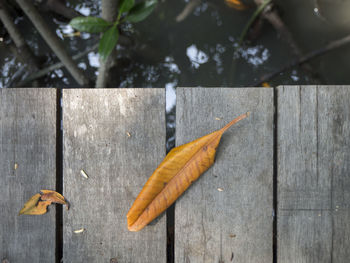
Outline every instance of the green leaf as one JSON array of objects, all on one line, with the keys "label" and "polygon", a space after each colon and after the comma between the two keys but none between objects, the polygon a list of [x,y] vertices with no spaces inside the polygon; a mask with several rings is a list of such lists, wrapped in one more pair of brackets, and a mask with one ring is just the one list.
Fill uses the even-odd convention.
[{"label": "green leaf", "polygon": [[145,19],[151,14],[155,7],[157,3],[157,0],[146,0],[135,5],[130,11],[127,17],[126,16],[126,20],[132,23],[136,23],[141,21]]},{"label": "green leaf", "polygon": [[119,12],[121,14],[125,12],[128,12],[134,5],[134,0],[122,0],[120,5]]},{"label": "green leaf", "polygon": [[119,33],[117,27],[117,25],[114,25],[104,33],[99,43],[99,54],[102,60],[105,61],[107,61],[106,60],[115,47],[118,41]]},{"label": "green leaf", "polygon": [[73,19],[72,19],[69,24],[71,26],[75,29],[82,32],[97,33],[106,31],[112,24],[106,21],[101,18],[95,17],[77,17]]}]

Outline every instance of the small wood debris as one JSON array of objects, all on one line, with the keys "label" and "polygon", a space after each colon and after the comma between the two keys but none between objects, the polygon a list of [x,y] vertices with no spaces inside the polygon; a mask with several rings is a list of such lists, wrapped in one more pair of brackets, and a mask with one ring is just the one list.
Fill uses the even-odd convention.
[{"label": "small wood debris", "polygon": [[223,118],[217,117],[215,117],[215,120],[221,120]]},{"label": "small wood debris", "polygon": [[80,171],[80,172],[83,177],[87,179],[89,178],[85,171],[83,170]]},{"label": "small wood debris", "polygon": [[72,231],[76,234],[78,234],[83,232],[86,230],[83,228],[80,229]]},{"label": "small wood debris", "polygon": [[223,188],[218,188],[216,189],[220,192],[224,191]]},{"label": "small wood debris", "polygon": [[0,38],[0,42],[3,42],[4,39],[1,37]]},{"label": "small wood debris", "polygon": [[230,261],[232,262],[234,258],[234,253],[232,252]]},{"label": "small wood debris", "polygon": [[110,263],[118,263],[118,262],[117,258],[111,258],[110,261]]},{"label": "small wood debris", "polygon": [[126,132],[127,136],[130,137],[131,137],[131,136],[130,132]]},{"label": "small wood debris", "polygon": [[229,237],[231,238],[235,238],[237,236],[234,234],[230,234]]},{"label": "small wood debris", "polygon": [[14,165],[14,169],[15,171],[18,167],[18,164],[16,162]]}]

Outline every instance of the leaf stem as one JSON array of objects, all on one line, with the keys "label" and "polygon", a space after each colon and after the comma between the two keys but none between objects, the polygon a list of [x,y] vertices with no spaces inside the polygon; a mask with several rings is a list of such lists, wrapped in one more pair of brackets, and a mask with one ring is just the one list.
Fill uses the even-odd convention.
[{"label": "leaf stem", "polygon": [[114,26],[117,26],[119,24],[121,16],[122,15],[120,11],[119,10],[118,15],[116,21],[114,22]]},{"label": "leaf stem", "polygon": [[271,1],[272,0],[266,0],[259,6],[253,14],[248,22],[244,28],[240,36],[239,41],[239,46],[241,45],[249,29],[252,25],[253,23],[260,14]]},{"label": "leaf stem", "polygon": [[221,132],[223,133],[233,125],[241,120],[242,120],[247,117],[249,117],[250,113],[251,112],[247,112],[247,113],[241,115],[234,119],[223,127],[224,128],[220,129],[220,133]]}]

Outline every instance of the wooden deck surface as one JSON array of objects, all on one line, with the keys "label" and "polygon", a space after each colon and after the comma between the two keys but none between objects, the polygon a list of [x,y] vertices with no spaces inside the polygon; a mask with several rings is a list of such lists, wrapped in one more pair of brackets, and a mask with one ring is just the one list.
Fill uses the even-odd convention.
[{"label": "wooden deck surface", "polygon": [[[350,86],[285,86],[276,88],[178,88],[176,110],[176,144],[180,145],[216,130],[238,115],[250,111],[251,116],[234,126],[224,135],[218,150],[215,164],[192,185],[177,202],[175,208],[175,234],[172,241],[167,238],[166,214],[139,232],[128,232],[126,225],[126,213],[147,179],[166,155],[165,89],[77,89],[63,90],[61,101],[55,89],[0,89],[0,262],[61,262],[95,262],[167,262],[167,242],[174,242],[175,262],[242,263],[317,263],[348,263],[350,254]],[[48,213],[41,216],[18,216],[18,212],[29,198],[42,189],[55,189],[59,187],[72,206],[69,210],[57,210],[51,205]],[[81,175],[81,169],[89,176],[88,180]],[[73,232],[83,228],[82,234]]]}]

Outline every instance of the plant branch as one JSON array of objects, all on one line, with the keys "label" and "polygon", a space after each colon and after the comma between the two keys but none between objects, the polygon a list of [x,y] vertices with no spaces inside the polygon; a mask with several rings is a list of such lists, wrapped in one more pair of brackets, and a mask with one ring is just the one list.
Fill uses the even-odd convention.
[{"label": "plant branch", "polygon": [[73,77],[79,85],[84,86],[88,85],[88,80],[83,73],[77,66],[69,54],[68,54],[59,38],[53,33],[39,13],[34,6],[31,1],[25,0],[16,0],[19,5],[29,18],[32,22],[41,35],[48,45],[56,55],[62,62]]},{"label": "plant branch", "polygon": [[186,5],[182,11],[177,16],[175,20],[177,21],[175,22],[181,22],[187,18],[194,10],[195,8],[201,4],[201,0],[190,0]]},{"label": "plant branch", "polygon": [[14,43],[16,47],[18,50],[18,54],[17,59],[29,65],[31,69],[35,70],[39,68],[39,64],[38,60],[34,55],[28,46],[23,36],[14,23],[9,11],[5,0],[0,0],[0,19]]},{"label": "plant branch", "polygon": [[266,0],[260,5],[258,5],[258,7],[251,17],[250,19],[243,30],[240,36],[239,41],[239,46],[241,45],[249,29],[252,25],[256,19],[270,2],[272,1],[270,0]]},{"label": "plant branch", "polygon": [[[45,68],[34,73],[24,80],[17,84],[19,85],[16,86],[24,86],[33,81],[44,76],[49,73],[53,71],[61,68],[65,66],[64,65],[62,62],[58,62],[58,63],[51,65]],[[77,61],[91,52],[97,49],[98,45],[99,44],[96,44],[89,48],[84,51],[73,56],[73,60]]]},{"label": "plant branch", "polygon": [[[115,63],[113,58],[116,56],[112,55],[116,53],[114,48],[114,52],[111,53],[105,61],[100,60],[100,65],[96,82],[95,87],[98,88],[103,88],[107,87],[108,82],[109,78],[109,71],[110,69],[113,65]],[[117,8],[118,6],[118,1],[112,0],[102,0],[101,5],[102,3],[102,15],[101,15],[104,20],[111,22],[115,22],[118,14],[119,13]]]},{"label": "plant branch", "polygon": [[274,72],[264,76],[256,83],[250,86],[256,86],[254,87],[261,86],[262,82],[267,82],[271,80],[280,74],[297,66],[303,65],[304,64],[315,58],[325,54],[331,51],[346,45],[350,44],[350,35],[346,36],[346,37],[333,41],[324,47],[321,48],[313,51],[290,63],[286,65],[282,68]]},{"label": "plant branch", "polygon": [[[299,47],[292,34],[280,17],[277,11],[273,8],[273,4],[271,3],[265,7],[263,13],[262,11],[262,16],[271,24],[280,35],[285,42],[289,45],[293,53],[297,59],[301,59],[303,54],[301,48]],[[323,82],[316,73],[316,71],[308,64],[304,63],[301,68],[312,78],[314,83],[321,83]],[[257,6],[264,4],[264,0],[254,0]]]},{"label": "plant branch", "polygon": [[66,1],[64,0],[45,0],[41,2],[40,6],[44,11],[48,11],[53,12],[65,18],[70,20],[78,16],[81,16],[81,14],[77,11],[72,8],[66,6]]}]

